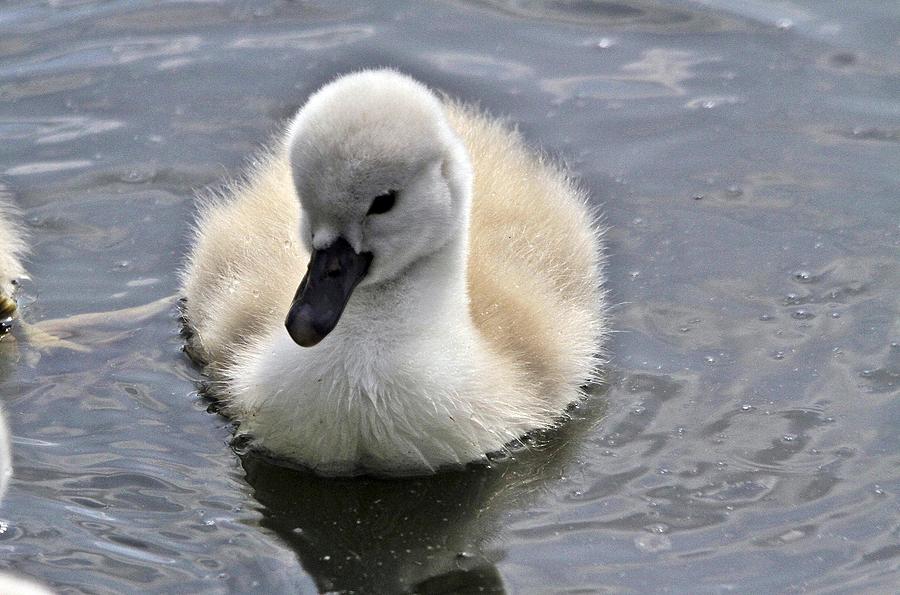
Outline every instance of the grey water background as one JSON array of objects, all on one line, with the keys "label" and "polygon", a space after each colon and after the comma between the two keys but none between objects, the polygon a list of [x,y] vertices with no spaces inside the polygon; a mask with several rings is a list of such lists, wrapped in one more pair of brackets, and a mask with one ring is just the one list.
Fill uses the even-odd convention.
[{"label": "grey water background", "polygon": [[[490,0],[470,2],[97,2],[60,0],[0,4],[0,178],[14,193],[34,245],[22,302],[25,323],[46,324],[67,344],[30,341],[23,324],[0,343],[0,395],[13,435],[15,476],[0,509],[0,568],[37,578],[63,593],[172,592],[458,591],[479,589],[514,592],[893,592],[900,583],[900,8],[893,2]],[[175,303],[158,308],[140,307],[174,294],[197,189],[232,176],[314,89],[340,72],[389,64],[516,123],[529,142],[564,160],[607,213],[614,334],[606,387],[596,387],[568,425],[514,457],[485,467],[416,480],[322,479],[230,450],[231,426],[198,393],[200,375],[182,353]]]}]

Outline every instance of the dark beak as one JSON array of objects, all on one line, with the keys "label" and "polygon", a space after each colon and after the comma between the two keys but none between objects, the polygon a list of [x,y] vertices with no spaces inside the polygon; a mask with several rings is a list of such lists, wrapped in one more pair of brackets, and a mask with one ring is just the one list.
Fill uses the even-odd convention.
[{"label": "dark beak", "polygon": [[298,288],[285,321],[286,328],[294,341],[299,345],[305,347],[314,346],[327,336],[337,324],[354,288],[365,276],[371,263],[373,255],[368,252],[357,254],[345,239],[339,238],[325,249],[313,251],[306,273]]}]

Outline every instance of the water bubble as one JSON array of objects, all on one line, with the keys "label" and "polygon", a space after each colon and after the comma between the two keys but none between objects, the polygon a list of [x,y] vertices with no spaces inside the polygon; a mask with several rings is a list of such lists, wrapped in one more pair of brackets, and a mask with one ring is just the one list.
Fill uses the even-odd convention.
[{"label": "water bubble", "polygon": [[792,442],[794,441],[799,437],[795,434],[790,434],[790,433],[782,436],[782,440],[785,442]]},{"label": "water bubble", "polygon": [[799,294],[793,293],[787,293],[784,299],[784,305],[798,305],[802,303],[803,299]]},{"label": "water bubble", "polygon": [[594,44],[596,48],[601,49],[608,49],[612,47],[615,43],[611,38],[603,37]]},{"label": "water bubble", "polygon": [[134,169],[126,172],[119,177],[122,182],[135,184],[147,181],[153,176],[153,172],[148,170],[142,170]]},{"label": "water bubble", "polygon": [[704,195],[700,194],[694,194],[692,198],[694,199],[692,200],[702,200],[704,197]]},{"label": "water bubble", "polygon": [[842,315],[838,312],[832,312],[831,314],[831,318],[836,319],[840,318],[841,316]]},{"label": "water bubble", "polygon": [[737,198],[743,195],[743,190],[739,186],[735,185],[730,185],[726,190],[726,196],[730,198]]},{"label": "water bubble", "polygon": [[776,23],[776,27],[780,30],[785,30],[783,31],[789,30],[793,28],[794,24],[792,20],[788,18],[781,18]]},{"label": "water bubble", "polygon": [[768,321],[772,321],[774,318],[774,316],[769,314],[764,314],[759,317],[760,322],[761,321],[768,322]]},{"label": "water bubble", "polygon": [[798,282],[803,283],[809,282],[812,278],[812,274],[808,271],[804,270],[797,270],[792,275],[793,279]]},{"label": "water bubble", "polygon": [[803,309],[798,309],[791,314],[791,317],[797,320],[809,320],[815,318],[815,314],[807,310]]},{"label": "water bubble", "polygon": [[704,362],[711,365],[716,363],[718,361],[712,356],[705,356],[704,358]]},{"label": "water bubble", "polygon": [[654,523],[644,527],[645,530],[653,534],[661,535],[669,532],[670,528],[667,524],[663,523]]},{"label": "water bubble", "polygon": [[710,110],[720,106],[740,104],[744,101],[741,97],[735,96],[704,96],[697,97],[688,101],[684,104],[685,108],[693,110],[700,108]]},{"label": "water bubble", "polygon": [[793,529],[782,534],[777,538],[784,543],[795,541],[802,538],[806,535],[804,532],[797,529]]},{"label": "water bubble", "polygon": [[879,496],[883,496],[885,495],[885,491],[877,484],[875,484],[874,489],[873,491],[875,495]]},{"label": "water bubble", "polygon": [[635,545],[640,551],[649,553],[663,551],[671,549],[671,542],[668,536],[652,534],[653,535],[643,535],[635,538]]},{"label": "water bubble", "polygon": [[785,355],[786,354],[782,351],[777,351],[773,353],[773,359],[780,360],[784,359]]}]

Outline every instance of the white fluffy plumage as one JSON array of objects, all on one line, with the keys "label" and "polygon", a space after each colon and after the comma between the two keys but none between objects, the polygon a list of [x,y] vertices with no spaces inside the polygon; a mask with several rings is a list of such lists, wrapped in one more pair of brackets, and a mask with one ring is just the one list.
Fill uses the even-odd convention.
[{"label": "white fluffy plumage", "polygon": [[26,246],[23,234],[15,223],[13,209],[8,200],[8,196],[2,187],[0,187],[0,319],[8,318],[15,310],[15,304],[13,297],[15,286],[14,282],[26,276],[22,260],[26,250]]},{"label": "white fluffy plumage", "polygon": [[[517,132],[470,107],[439,96],[412,78],[391,70],[368,70],[340,77],[311,96],[270,151],[258,157],[245,177],[202,199],[193,244],[182,278],[189,353],[204,363],[225,408],[258,447],[326,474],[369,472],[392,474],[421,473],[480,459],[531,431],[555,425],[595,375],[606,330],[601,230],[582,190],[558,167],[528,149]],[[285,329],[285,319],[312,252],[332,246],[338,237],[346,240],[357,254],[372,253],[372,264],[351,295],[334,329],[314,347],[299,347]],[[367,214],[373,198],[389,190],[398,190],[395,208],[381,214]]]}]

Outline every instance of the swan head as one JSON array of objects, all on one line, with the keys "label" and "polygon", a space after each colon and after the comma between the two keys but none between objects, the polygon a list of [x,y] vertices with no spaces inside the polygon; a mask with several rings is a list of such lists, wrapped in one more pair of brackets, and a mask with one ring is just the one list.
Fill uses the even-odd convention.
[{"label": "swan head", "polygon": [[472,170],[466,149],[447,121],[441,101],[428,88],[409,77],[390,69],[358,72],[336,79],[311,96],[292,121],[286,139],[293,181],[302,212],[300,237],[312,254],[305,278],[301,281],[285,322],[293,340],[305,348],[317,344],[336,326],[354,288],[391,282],[417,263],[437,253],[467,233]]}]

